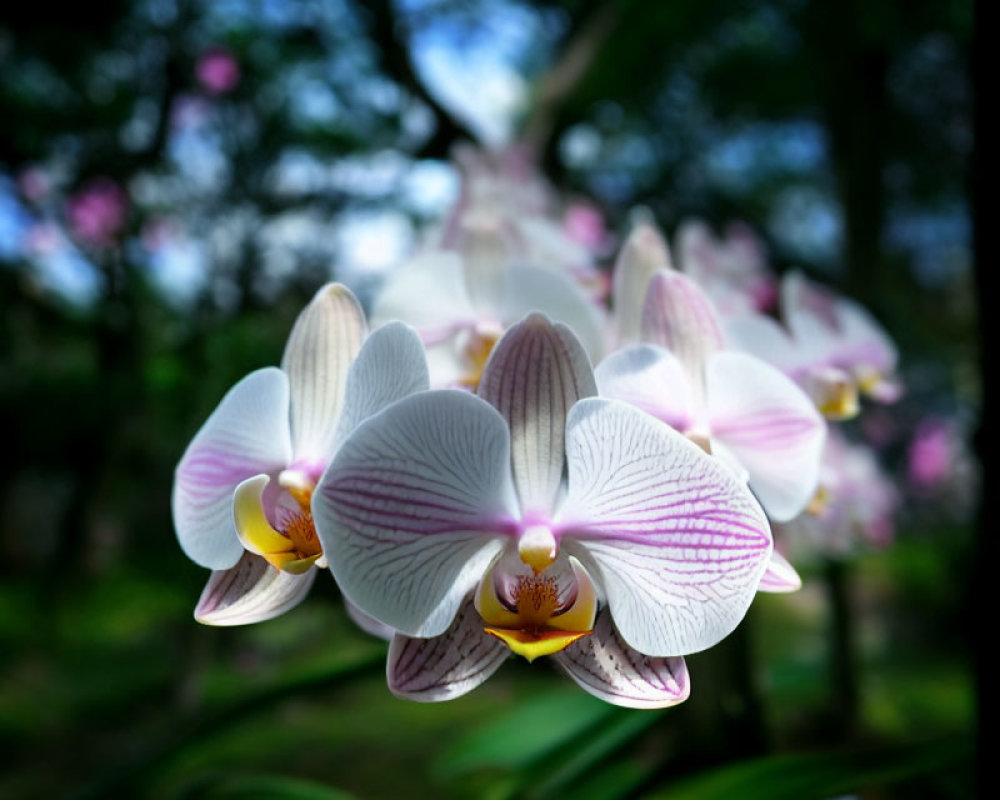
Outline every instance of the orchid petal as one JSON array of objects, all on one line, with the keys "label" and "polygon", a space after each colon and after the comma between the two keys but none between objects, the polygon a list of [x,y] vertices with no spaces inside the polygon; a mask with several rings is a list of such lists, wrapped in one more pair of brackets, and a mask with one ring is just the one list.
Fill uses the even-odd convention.
[{"label": "orchid petal", "polygon": [[566,417],[571,406],[582,397],[596,394],[596,386],[588,359],[579,342],[565,326],[553,325],[541,314],[531,314],[525,320],[508,330],[495,347],[480,379],[478,394],[500,412],[510,430],[513,475],[522,510],[550,512],[561,482],[564,465],[564,442]]},{"label": "orchid petal", "polygon": [[218,626],[230,626],[256,623],[276,617],[297,605],[304,599],[315,578],[316,570],[310,570],[304,574],[296,575],[281,571],[271,566],[261,557],[245,551],[235,566],[227,569],[214,571],[200,597],[195,612],[195,619],[204,624]]},{"label": "orchid petal", "polygon": [[[429,387],[428,367],[423,346],[416,332],[405,323],[391,322],[374,331],[366,340],[348,373],[343,411],[336,439],[341,441],[361,422],[397,400]],[[327,462],[334,456],[332,452],[327,454]]]},{"label": "orchid petal", "polygon": [[690,685],[686,665],[682,657],[652,657],[644,655],[629,646],[615,629],[609,613],[605,611],[599,615],[593,633],[573,643],[554,656],[555,660],[574,681],[589,693],[609,703],[630,708],[645,709],[662,708],[678,704],[689,697]]},{"label": "orchid petal", "polygon": [[772,593],[789,593],[799,590],[803,582],[794,567],[775,549],[771,554],[771,559],[758,587],[758,591]]},{"label": "orchid petal", "polygon": [[667,348],[677,356],[693,380],[699,380],[705,359],[712,353],[723,347],[723,335],[714,307],[708,297],[692,279],[677,271],[661,271],[650,279],[642,312],[641,338],[645,342]]},{"label": "orchid petal", "polygon": [[770,557],[772,539],[767,520],[751,493],[728,469],[668,426],[631,406],[602,398],[580,400],[570,413],[567,429],[568,492],[557,521],[566,551],[579,558],[605,592],[614,621],[624,640],[639,652],[654,656],[682,655],[711,647],[731,632],[745,614]]},{"label": "orchid petal", "polygon": [[447,629],[464,597],[473,589],[501,547],[503,520],[509,520],[516,506],[510,476],[509,434],[503,420],[493,408],[477,397],[456,389],[422,392],[400,400],[360,425],[341,447],[313,494],[312,509],[318,534],[335,577],[345,595],[364,612],[410,636],[427,637],[440,635]]},{"label": "orchid petal", "polygon": [[522,266],[510,266],[507,271],[507,282],[501,318],[508,325],[520,320],[530,313],[535,311],[543,313],[556,323],[562,323],[571,329],[582,344],[588,355],[595,360],[602,354],[604,343],[604,320],[599,309],[577,283],[569,277],[553,270]]},{"label": "orchid petal", "polygon": [[454,699],[474,689],[491,676],[508,657],[509,652],[505,644],[484,632],[482,621],[471,602],[465,602],[462,606],[448,630],[441,635],[431,638],[414,638],[399,633],[394,636],[390,645],[387,663],[387,677],[390,690],[398,696],[421,702],[433,702]]},{"label": "orchid petal", "polygon": [[355,604],[344,598],[343,600],[345,608],[349,617],[360,629],[369,634],[388,642],[392,639],[396,632],[391,627],[380,622],[374,618],[360,610]]},{"label": "orchid petal", "polygon": [[658,270],[670,270],[672,265],[669,250],[661,233],[650,223],[642,222],[633,229],[626,240],[614,265],[612,295],[614,304],[615,340],[617,345],[631,344],[639,340],[641,313],[649,281]]},{"label": "orchid petal", "polygon": [[714,355],[707,364],[707,386],[712,440],[722,443],[748,472],[750,485],[770,517],[777,521],[786,521],[801,512],[816,490],[827,426],[811,399],[792,381],[781,372],[763,361],[743,353],[722,352]]},{"label": "orchid petal", "polygon": [[688,430],[696,421],[689,380],[686,372],[676,357],[665,349],[649,345],[634,345],[620,350],[604,359],[594,371],[600,395],[628,403],[649,413],[681,432]]},{"label": "orchid petal", "polygon": [[786,329],[776,320],[760,314],[746,314],[728,318],[725,323],[725,340],[728,347],[749,353],[768,362],[786,374],[793,376],[807,366],[805,357]]},{"label": "orchid petal", "polygon": [[441,251],[432,251],[416,258],[392,274],[376,297],[372,308],[371,323],[374,328],[393,319],[413,325],[425,339],[439,340],[477,317],[469,297],[463,264],[458,254]]},{"label": "orchid petal", "polygon": [[249,477],[264,473],[276,473],[291,461],[291,446],[288,423],[289,389],[287,376],[279,368],[270,367],[251,373],[232,388],[192,440],[177,467],[172,496],[173,518],[179,542],[186,555],[201,566],[219,570],[234,566],[243,552],[232,518],[233,494],[238,484]]},{"label": "orchid petal", "polygon": [[836,303],[837,318],[848,362],[853,365],[865,366],[881,374],[889,374],[895,370],[898,359],[898,355],[895,345],[880,325],[870,313],[858,304],[846,298],[839,298]]},{"label": "orchid petal", "polygon": [[467,216],[462,233],[462,253],[464,261],[466,289],[473,307],[481,313],[496,315],[500,313],[499,302],[503,295],[503,287],[510,249],[501,231],[501,221],[490,214],[476,214]]},{"label": "orchid petal", "polygon": [[326,457],[331,447],[337,421],[343,406],[343,398],[348,369],[357,354],[365,335],[366,325],[363,311],[351,291],[340,284],[328,284],[319,290],[297,319],[286,345],[281,366],[288,376],[291,395],[291,427],[294,459],[320,461]]}]

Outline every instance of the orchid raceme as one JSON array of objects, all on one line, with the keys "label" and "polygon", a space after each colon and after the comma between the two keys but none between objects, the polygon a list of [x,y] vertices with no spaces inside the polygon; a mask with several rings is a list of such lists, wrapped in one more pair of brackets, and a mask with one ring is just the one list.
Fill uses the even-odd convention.
[{"label": "orchid raceme", "polygon": [[423,392],[401,400],[359,426],[343,444],[316,489],[313,506],[318,534],[343,593],[363,611],[397,631],[389,652],[388,682],[395,693],[420,700],[443,700],[466,692],[485,680],[512,650],[530,659],[548,654],[590,693],[617,704],[639,707],[669,706],[687,697],[688,684],[682,656],[715,645],[740,622],[758,586],[772,552],[770,529],[758,502],[731,471],[665,424],[627,404],[594,396],[596,386],[584,348],[569,329],[534,313],[502,336],[484,369],[477,396],[453,389]]},{"label": "orchid raceme", "polygon": [[813,399],[819,409],[829,418],[839,420],[851,418],[859,412],[859,392],[879,402],[891,403],[901,395],[901,387],[895,376],[897,353],[894,345],[880,325],[860,306],[847,298],[838,297],[793,271],[784,277],[781,284],[781,323],[762,315],[738,315],[726,322],[726,339],[731,345],[768,361],[797,381]]},{"label": "orchid raceme", "polygon": [[747,354],[726,351],[719,322],[710,300],[690,278],[674,270],[661,270],[649,280],[642,317],[642,344],[626,347],[605,359],[595,371],[601,395],[632,403],[660,419],[741,470],[745,470],[750,485],[771,519],[789,520],[804,508],[816,490],[826,425],[807,396],[792,381],[775,368]]},{"label": "orchid raceme", "polygon": [[313,489],[340,442],[361,420],[400,397],[427,387],[427,371],[420,342],[414,331],[401,323],[385,326],[366,339],[365,317],[353,294],[341,284],[330,284],[320,289],[295,323],[284,352],[281,368],[269,367],[252,372],[230,390],[189,445],[176,470],[172,502],[175,529],[184,552],[199,565],[214,570],[195,611],[196,619],[207,624],[230,625],[254,622],[274,617],[302,601],[325,557],[314,529],[312,506]]}]

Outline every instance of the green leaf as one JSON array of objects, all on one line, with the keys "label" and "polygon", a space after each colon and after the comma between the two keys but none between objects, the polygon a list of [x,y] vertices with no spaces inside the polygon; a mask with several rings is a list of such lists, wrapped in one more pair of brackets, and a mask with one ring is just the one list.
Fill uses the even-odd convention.
[{"label": "green leaf", "polygon": [[649,795],[651,800],[721,800],[766,798],[770,800],[795,800],[830,797],[929,775],[971,760],[971,742],[960,738],[894,748],[856,752],[825,752],[772,756],[720,767],[680,781],[662,791]]},{"label": "green leaf", "polygon": [[616,708],[575,689],[556,691],[520,704],[469,734],[444,753],[434,767],[441,777],[449,777],[486,767],[498,767],[516,769],[527,767],[553,752],[566,743],[610,718],[615,712]]},{"label": "green leaf", "polygon": [[354,800],[354,795],[314,781],[277,775],[257,774],[246,774],[234,776],[212,777],[199,780],[182,794],[183,800]]}]

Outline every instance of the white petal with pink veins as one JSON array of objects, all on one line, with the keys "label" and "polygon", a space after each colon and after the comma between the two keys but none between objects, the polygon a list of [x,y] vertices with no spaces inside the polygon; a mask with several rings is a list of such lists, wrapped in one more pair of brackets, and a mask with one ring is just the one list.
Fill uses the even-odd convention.
[{"label": "white petal with pink veins", "polygon": [[176,470],[172,501],[173,518],[181,547],[190,558],[202,566],[220,570],[234,566],[243,552],[232,518],[233,492],[243,480],[258,474],[275,474],[289,463],[292,451],[289,430],[289,389],[287,376],[279,368],[269,367],[250,373],[230,390],[190,443]]},{"label": "white petal with pink veins", "polygon": [[264,621],[280,615],[297,605],[304,599],[315,578],[316,570],[296,575],[276,569],[259,556],[246,551],[234,567],[224,570],[214,571],[202,593],[195,611],[195,618],[204,625],[229,626],[248,624]]},{"label": "white petal with pink veins", "polygon": [[291,401],[291,427],[294,458],[316,462],[324,459],[330,451],[338,419],[342,409],[347,373],[361,346],[366,330],[364,314],[353,294],[344,285],[328,284],[320,289],[298,317],[287,342],[282,361],[282,367],[289,379]]},{"label": "white petal with pink veins", "polygon": [[508,331],[495,347],[485,368],[477,393],[501,413],[510,430],[513,477],[523,511],[551,512],[562,480],[565,458],[564,442],[566,418],[571,406],[582,397],[596,395],[596,387],[589,361],[578,340],[562,325],[553,325],[541,314],[532,314]]},{"label": "white petal with pink veins", "polygon": [[630,406],[600,397],[582,400],[571,410],[567,431],[568,495],[557,519],[566,552],[576,555],[604,589],[613,619],[625,643],[650,656],[681,656],[710,647],[730,633],[744,616],[770,558],[772,539],[766,517],[751,493],[725,467],[669,426]]},{"label": "white petal with pink veins", "polygon": [[815,492],[819,477],[820,461],[826,434],[826,425],[811,399],[790,379],[777,369],[761,360],[743,353],[723,352],[710,357],[707,367],[707,383],[712,441],[721,443],[748,472],[750,485],[770,517],[777,521],[786,521],[801,512]]},{"label": "white petal with pink veins", "polygon": [[690,692],[690,684],[685,663],[682,657],[651,657],[638,652],[629,646],[614,628],[610,615],[606,611],[599,615],[593,632],[571,644],[553,657],[572,679],[586,691],[604,701],[621,706],[640,709],[655,709],[675,705],[687,699]]},{"label": "white petal with pink veins", "polygon": [[517,507],[510,475],[509,435],[503,419],[487,402],[457,389],[417,393],[396,403],[360,425],[342,445],[313,495],[312,508],[317,531],[332,571],[345,595],[367,614],[405,634],[420,637],[438,636],[449,627],[462,600],[476,585],[512,530],[508,523]]},{"label": "white petal with pink veins", "polygon": [[787,593],[799,590],[802,585],[801,578],[793,566],[775,549],[772,553],[770,563],[761,580],[758,591],[772,593]]},{"label": "white petal with pink veins", "polygon": [[449,629],[439,636],[428,638],[415,638],[396,633],[392,640],[387,661],[387,679],[390,690],[398,696],[421,702],[433,702],[454,699],[474,689],[491,676],[509,656],[510,652],[504,643],[484,631],[483,623],[472,602],[467,601],[462,606]]},{"label": "white petal with pink veins", "polygon": [[696,423],[696,412],[687,373],[676,357],[665,349],[651,345],[633,345],[608,356],[595,368],[595,376],[601,396],[623,401],[644,410],[681,432],[686,431]]}]

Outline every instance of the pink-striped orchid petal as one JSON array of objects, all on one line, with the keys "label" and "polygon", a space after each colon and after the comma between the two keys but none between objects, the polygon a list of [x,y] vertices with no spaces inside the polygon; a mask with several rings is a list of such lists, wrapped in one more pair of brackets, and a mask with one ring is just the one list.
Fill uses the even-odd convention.
[{"label": "pink-striped orchid petal", "polygon": [[195,609],[194,616],[200,623],[217,626],[229,626],[249,624],[263,621],[279,616],[300,603],[309,591],[316,574],[316,569],[297,575],[276,569],[259,556],[245,551],[235,566],[224,570],[213,571]]},{"label": "pink-striped orchid petal", "polygon": [[362,611],[354,604],[345,598],[343,600],[345,609],[350,619],[360,628],[367,633],[390,643],[396,632],[389,626],[384,624]]},{"label": "pink-striped orchid petal", "polygon": [[467,693],[488,679],[508,657],[509,651],[501,641],[484,632],[482,621],[471,602],[464,602],[447,631],[433,638],[414,638],[399,633],[394,636],[390,645],[387,663],[387,679],[390,690],[398,696],[421,702],[435,702],[453,699]]},{"label": "pink-striped orchid petal", "polygon": [[749,490],[724,466],[665,424],[626,404],[600,397],[581,400],[570,412],[567,429],[568,493],[557,519],[566,552],[577,556],[603,589],[617,629],[627,644],[650,657],[693,653],[712,646],[730,633],[744,616],[770,558],[772,539],[767,519]]},{"label": "pink-striped orchid petal", "polygon": [[319,290],[297,319],[287,342],[281,365],[289,380],[291,400],[291,429],[294,460],[318,463],[326,458],[331,449],[337,421],[343,406],[343,398],[348,370],[360,348],[366,332],[365,315],[351,291],[339,284],[327,284]]},{"label": "pink-striped orchid petal", "polygon": [[677,357],[663,348],[650,345],[634,345],[620,350],[604,359],[594,371],[600,395],[626,402],[651,414],[682,433],[697,423],[696,411],[687,374]]},{"label": "pink-striped orchid petal", "polygon": [[[336,443],[340,442],[361,422],[397,400],[409,395],[429,388],[429,377],[424,348],[415,330],[402,322],[390,322],[372,332],[365,341],[347,376],[344,406],[337,432]],[[333,451],[326,456],[327,463],[332,458]]]},{"label": "pink-striped orchid petal", "polygon": [[592,360],[598,359],[603,354],[605,319],[597,305],[593,303],[582,287],[567,275],[548,269],[514,265],[508,267],[505,294],[502,305],[501,319],[507,326],[516,323],[532,312],[542,312],[555,323],[562,323],[572,330]]},{"label": "pink-striped orchid petal", "polygon": [[677,356],[692,376],[699,375],[707,356],[722,348],[724,340],[718,317],[710,299],[692,279],[677,271],[660,271],[650,279],[642,312],[641,337],[644,342],[667,348]]},{"label": "pink-striped orchid petal", "polygon": [[287,376],[279,369],[270,366],[252,373],[231,388],[188,446],[176,470],[172,498],[172,513],[179,542],[186,555],[201,566],[221,570],[234,566],[243,552],[232,518],[233,493],[240,482],[257,474],[275,474],[286,466],[292,457],[288,422],[289,406],[289,388]]},{"label": "pink-striped orchid petal", "polygon": [[777,550],[773,550],[770,561],[758,587],[758,591],[772,593],[787,593],[798,591],[802,585],[802,580],[794,568]]},{"label": "pink-striped orchid petal", "polygon": [[508,330],[495,347],[485,368],[478,389],[478,395],[499,411],[509,427],[513,476],[523,512],[551,513],[562,479],[565,458],[564,443],[566,418],[570,408],[579,398],[596,394],[596,387],[589,361],[579,342],[565,326],[553,324],[541,314],[532,314]]},{"label": "pink-striped orchid petal", "polygon": [[619,347],[639,341],[641,315],[649,281],[660,270],[668,270],[672,268],[669,250],[662,234],[649,222],[640,222],[629,234],[616,260],[613,271],[612,294],[614,305],[614,328],[612,336],[615,345]]},{"label": "pink-striped orchid petal", "polygon": [[553,657],[568,675],[587,692],[609,703],[635,709],[655,709],[675,705],[687,699],[690,692],[690,684],[686,665],[682,657],[653,657],[642,654],[629,646],[615,629],[609,613],[605,611],[599,615],[593,633],[571,644]]},{"label": "pink-striped orchid petal", "polygon": [[434,250],[421,255],[394,272],[386,281],[374,300],[370,322],[373,328],[393,320],[400,320],[415,327],[427,345],[435,344],[452,335],[463,326],[469,324],[478,317],[468,294],[463,263],[456,253]]},{"label": "pink-striped orchid petal", "polygon": [[749,474],[750,485],[770,517],[777,521],[786,521],[801,512],[814,494],[818,483],[821,458],[826,434],[826,424],[809,397],[787,376],[762,360],[738,352],[719,352],[709,359],[706,373],[712,441],[722,443]]},{"label": "pink-striped orchid petal", "polygon": [[403,633],[417,637],[439,636],[449,627],[464,597],[471,592],[502,545],[504,521],[511,519],[517,507],[510,475],[509,435],[503,419],[492,407],[477,397],[455,389],[421,392],[395,403],[360,425],[341,447],[312,495],[314,521],[333,574],[346,597],[369,615]]}]

